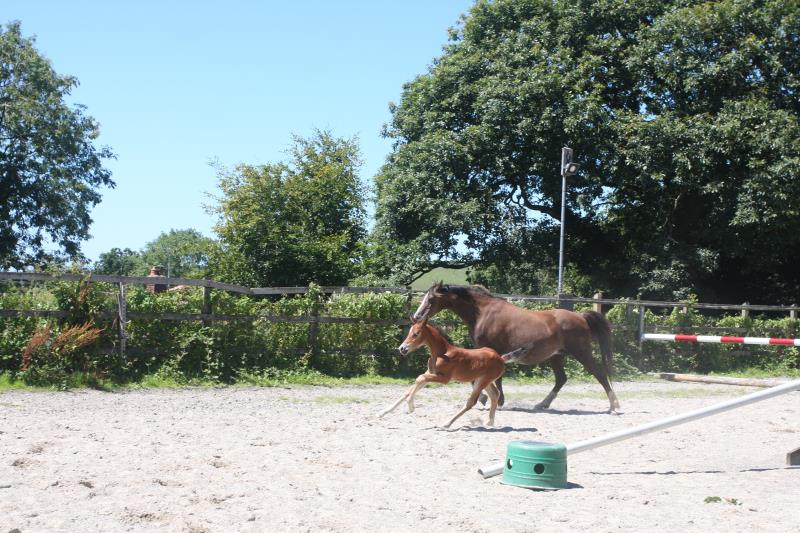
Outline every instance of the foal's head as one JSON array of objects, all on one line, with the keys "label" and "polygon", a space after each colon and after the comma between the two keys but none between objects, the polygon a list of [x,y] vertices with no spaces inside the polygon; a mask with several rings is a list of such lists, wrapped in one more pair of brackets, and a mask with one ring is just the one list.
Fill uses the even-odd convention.
[{"label": "foal's head", "polygon": [[427,323],[427,318],[419,321],[412,316],[411,319],[412,325],[404,341],[399,347],[399,351],[403,356],[418,349],[421,345],[426,344],[426,340],[430,334],[430,329]]},{"label": "foal's head", "polygon": [[452,345],[452,341],[449,336],[436,326],[429,324],[427,318],[419,321],[412,316],[411,319],[412,325],[407,336],[399,348],[400,354],[405,355],[416,350],[425,343],[428,347],[435,356],[439,350],[446,350],[448,345]]}]

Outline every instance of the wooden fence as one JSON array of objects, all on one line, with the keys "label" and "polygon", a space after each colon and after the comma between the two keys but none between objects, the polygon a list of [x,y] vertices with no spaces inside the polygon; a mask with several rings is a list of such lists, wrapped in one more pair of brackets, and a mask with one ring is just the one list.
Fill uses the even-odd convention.
[{"label": "wooden fence", "polygon": [[[207,323],[218,321],[264,321],[276,323],[309,323],[309,346],[313,349],[317,345],[318,324],[371,324],[403,327],[409,325],[408,318],[384,319],[322,316],[313,311],[305,316],[265,315],[221,315],[213,313],[211,295],[211,290],[221,290],[238,294],[257,296],[305,294],[309,287],[270,287],[252,288],[204,279],[172,278],[160,276],[137,276],[55,274],[24,272],[0,272],[0,281],[19,281],[36,282],[59,281],[82,281],[114,284],[118,287],[116,312],[104,312],[101,316],[114,320],[118,325],[119,355],[124,358],[127,337],[126,326],[129,320],[201,321]],[[685,311],[690,309],[719,310],[740,312],[745,318],[752,311],[786,314],[793,319],[797,319],[798,306],[754,305],[746,303],[740,305],[726,304],[695,303],[624,299],[604,299],[599,293],[590,298],[567,296],[537,296],[514,294],[495,294],[512,301],[552,303],[559,307],[570,309],[579,303],[591,303],[596,310],[602,310],[603,306],[625,305],[626,315],[633,317],[634,308],[638,311],[638,324],[634,327],[616,327],[624,331],[635,331],[639,340],[645,331],[645,310],[649,308],[679,308]],[[155,285],[173,287],[180,285],[204,288],[201,313],[158,313],[128,312],[125,293],[125,285]],[[388,292],[406,295],[403,316],[407,317],[412,311],[412,301],[415,294],[420,295],[423,291],[415,291],[408,287],[361,287],[327,286],[320,289],[327,294],[358,294]],[[45,310],[0,309],[0,317],[28,316],[33,317],[64,317],[65,311]],[[444,325],[456,325],[454,321],[444,321]]]}]

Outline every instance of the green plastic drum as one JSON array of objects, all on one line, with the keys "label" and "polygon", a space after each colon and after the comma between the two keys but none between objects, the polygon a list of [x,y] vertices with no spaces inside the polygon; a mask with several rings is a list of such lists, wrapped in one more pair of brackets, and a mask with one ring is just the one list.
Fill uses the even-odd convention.
[{"label": "green plastic drum", "polygon": [[565,445],[533,441],[512,441],[508,443],[506,461],[503,472],[502,483],[521,487],[545,489],[556,489],[567,488],[567,457]]}]

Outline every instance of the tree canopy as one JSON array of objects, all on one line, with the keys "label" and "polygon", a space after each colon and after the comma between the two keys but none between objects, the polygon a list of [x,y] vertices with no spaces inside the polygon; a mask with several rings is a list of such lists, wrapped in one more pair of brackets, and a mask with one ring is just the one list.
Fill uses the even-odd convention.
[{"label": "tree canopy", "polygon": [[34,39],[22,37],[20,23],[15,22],[0,28],[0,265],[4,268],[21,266],[54,258],[77,257],[80,251],[80,242],[89,236],[90,209],[100,201],[99,187],[114,187],[109,170],[103,167],[103,160],[114,157],[109,148],[93,145],[100,132],[96,121],[85,114],[85,106],[67,103],[66,98],[78,83],[76,78],[57,74],[47,59],[36,50]]},{"label": "tree canopy", "polygon": [[334,285],[344,284],[353,276],[359,256],[360,241],[365,234],[365,192],[357,174],[361,163],[356,141],[334,137],[330,132],[317,131],[309,138],[294,137],[289,161],[260,165],[240,165],[232,170],[219,169],[219,184],[222,194],[217,205],[211,209],[219,218],[216,229],[220,242],[219,253],[211,260],[216,276],[229,282],[261,286],[306,285],[311,282]]},{"label": "tree canopy", "polygon": [[146,275],[140,253],[129,248],[121,249],[115,247],[108,251],[100,254],[98,261],[94,264],[92,269],[95,274],[110,275],[133,276]]},{"label": "tree canopy", "polygon": [[192,229],[171,230],[163,232],[155,239],[147,243],[141,251],[135,251],[128,248],[122,249],[114,248],[100,255],[92,270],[96,274],[142,276],[147,275],[153,266],[161,266],[164,274],[173,277],[194,278],[207,276],[209,267],[208,262],[217,247],[216,240],[203,236],[199,231]]},{"label": "tree canopy", "polygon": [[163,266],[165,275],[172,277],[201,277],[206,274],[209,258],[216,246],[215,240],[204,236],[195,229],[186,229],[178,230],[172,229],[167,232],[162,233],[154,240],[146,244],[140,255],[143,268],[143,275],[153,266]]},{"label": "tree canopy", "polygon": [[479,0],[451,33],[449,43],[427,71],[406,85],[384,133],[395,145],[377,180],[376,240],[385,243],[386,270],[408,276],[438,265],[482,265],[484,277],[508,285],[507,273],[528,274],[527,286],[543,275],[555,277],[560,209],[560,147],[571,146],[582,170],[567,183],[567,259],[578,278],[588,276],[593,286],[618,295],[681,298],[693,292],[707,299],[795,302],[800,295],[800,274],[793,254],[800,244],[800,5],[797,1],[583,0]]}]

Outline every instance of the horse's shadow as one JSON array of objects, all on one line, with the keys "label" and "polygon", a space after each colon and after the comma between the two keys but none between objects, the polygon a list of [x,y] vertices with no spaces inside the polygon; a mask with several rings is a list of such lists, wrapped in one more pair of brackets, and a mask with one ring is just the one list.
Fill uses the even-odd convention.
[{"label": "horse's shadow", "polygon": [[[628,471],[630,472],[618,471],[603,472],[597,471],[589,471],[590,474],[607,476],[624,475],[652,475],[665,476],[687,474],[713,474],[728,473],[732,471],[714,470],[669,470],[661,471],[649,470],[647,471]],[[794,466],[782,466],[784,467],[762,468],[754,468],[739,470],[737,471],[741,473],[752,472],[763,472],[789,470],[800,470],[800,467]]]},{"label": "horse's shadow", "polygon": [[584,410],[576,409],[562,410],[547,408],[546,409],[517,405],[509,406],[507,405],[502,407],[501,411],[511,411],[531,413],[537,413],[559,415],[581,416],[588,415],[608,414],[608,410]]}]

